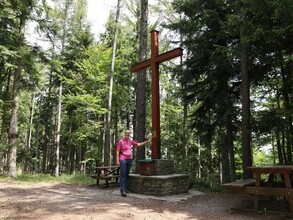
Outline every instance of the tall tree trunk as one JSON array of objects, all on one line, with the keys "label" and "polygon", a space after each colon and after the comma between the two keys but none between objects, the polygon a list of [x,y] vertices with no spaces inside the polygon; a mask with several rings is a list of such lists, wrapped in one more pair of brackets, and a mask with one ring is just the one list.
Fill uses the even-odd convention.
[{"label": "tall tree trunk", "polygon": [[[283,148],[281,144],[281,136],[280,138],[281,131],[279,127],[280,126],[277,126],[274,132],[276,137],[276,142],[278,157],[280,165],[281,164],[286,164],[286,155],[284,153]],[[277,82],[276,84],[276,88],[277,92],[276,94],[277,106],[277,110],[280,111],[281,111],[280,100],[280,94]]]},{"label": "tall tree trunk", "polygon": [[[114,130],[114,143],[117,143],[118,139],[119,139],[118,134],[118,117],[117,108],[114,113],[115,117],[114,115],[114,124],[113,122]],[[116,161],[116,155],[117,154],[113,153],[113,165],[115,165]],[[116,146],[116,144],[113,144],[113,151],[111,152],[115,152]]]},{"label": "tall tree trunk", "polygon": [[220,162],[221,178],[221,182],[224,183],[231,182],[230,167],[228,152],[228,147],[226,144],[226,129],[220,129],[220,144],[219,142],[220,150],[219,148],[220,152]]},{"label": "tall tree trunk", "polygon": [[245,168],[252,165],[252,153],[250,143],[251,139],[250,128],[250,78],[248,70],[248,46],[246,30],[245,21],[246,23],[246,14],[245,9],[242,9],[242,23],[240,29],[240,34],[241,56],[241,76],[242,82],[241,80],[242,104],[242,129],[241,127],[242,133],[242,149],[243,171],[243,179],[251,178],[254,175]]},{"label": "tall tree trunk", "polygon": [[71,146],[70,162],[70,174],[73,174],[75,172],[76,158],[76,146],[74,145]]},{"label": "tall tree trunk", "polygon": [[232,127],[229,123],[231,116],[230,110],[232,106],[231,105],[229,99],[229,89],[228,84],[229,78],[229,74],[226,70],[219,75],[222,76],[218,79],[219,85],[219,92],[221,96],[219,107],[220,112],[219,110],[218,118],[220,119],[222,128],[220,128],[220,134],[221,140],[220,147],[222,167],[222,183],[232,182],[231,181],[231,176],[232,166],[234,166],[235,165],[230,162],[231,157],[230,156],[233,151],[232,130],[231,132]]},{"label": "tall tree trunk", "polygon": [[198,143],[198,154],[197,158],[198,162],[198,176],[196,177],[201,178],[202,177],[201,166],[202,168],[201,161],[201,144],[199,140]]},{"label": "tall tree trunk", "polygon": [[36,160],[34,169],[35,171],[39,171],[40,167],[41,168],[40,151],[39,145],[40,141],[40,135],[41,119],[40,111],[42,104],[42,98],[43,100],[42,96],[39,100],[38,104],[38,108],[39,112],[38,113],[38,117],[36,129],[35,145],[36,151]]},{"label": "tall tree trunk", "polygon": [[[188,116],[188,103],[185,99],[183,102],[183,128],[182,145],[182,157],[184,161],[187,157],[188,153],[188,145],[187,147],[188,139],[188,126],[187,122]],[[180,56],[180,65],[184,64],[183,63],[183,56]],[[180,35],[180,42],[182,45],[183,41],[183,37],[184,36]],[[184,83],[183,88],[183,92],[186,88],[186,85]],[[181,19],[181,16],[180,17]]]},{"label": "tall tree trunk", "polygon": [[60,168],[59,166],[60,162],[60,153],[59,155],[60,149],[60,136],[61,124],[61,120],[62,102],[62,82],[60,83],[59,92],[58,104],[57,111],[57,118],[56,141],[56,157],[55,176],[59,176],[59,172]]},{"label": "tall tree trunk", "polygon": [[5,90],[3,96],[3,103],[4,101],[2,112],[3,110],[2,117],[2,121],[0,139],[0,149],[1,151],[1,146],[3,146],[2,144],[6,143],[7,139],[5,137],[5,141],[4,138],[5,136],[3,135],[7,134],[7,129],[9,122],[9,114],[8,112],[10,108],[10,105],[7,104],[10,99],[10,89],[11,77],[12,77],[10,73],[9,72],[7,82],[5,88]]},{"label": "tall tree trunk", "polygon": [[4,143],[7,143],[7,128],[9,125],[10,116],[9,113],[10,105],[8,105],[10,98],[10,87],[11,77],[12,77],[10,73],[8,73],[8,78],[6,82],[5,89],[2,95],[2,93],[1,92],[3,104],[2,112],[2,116],[1,120],[2,124],[1,126],[0,141],[0,171],[2,171],[4,167],[4,164],[6,164],[7,160],[5,160],[5,156],[7,159],[7,155],[3,153],[4,148],[3,150]]},{"label": "tall tree trunk", "polygon": [[[100,166],[102,165],[103,157],[103,150],[104,148],[102,147],[104,142],[105,132],[104,134],[105,130],[105,128],[104,130],[101,126],[99,133],[98,131],[99,136],[98,143],[98,158],[96,162],[96,166]],[[105,118],[103,114],[101,117],[100,115],[100,121],[103,122],[105,121]]]},{"label": "tall tree trunk", "polygon": [[[145,69],[138,72],[137,75],[136,106],[136,132],[137,136],[136,138],[139,142],[145,140],[145,135],[146,131],[145,127],[146,123],[146,69]],[[148,22],[148,0],[141,0],[141,5],[140,28],[140,50],[139,48],[140,54],[140,61],[146,60],[147,56],[147,44]],[[139,160],[144,159],[145,157],[145,146],[137,148],[136,157],[136,168],[135,172],[139,174]]]},{"label": "tall tree trunk", "polygon": [[223,95],[225,110],[224,117],[225,133],[226,131],[225,137],[226,135],[225,142],[225,147],[226,145],[228,151],[229,171],[229,175],[230,181],[235,181],[236,179],[235,158],[234,146],[233,141],[233,135],[232,116],[232,112],[233,106],[230,99],[229,88],[229,76],[228,72],[222,75],[226,74],[225,75],[225,77],[221,77],[224,79],[223,84]]},{"label": "tall tree trunk", "polygon": [[115,62],[116,48],[118,31],[119,29],[118,27],[120,14],[121,4],[121,0],[118,0],[117,5],[116,17],[115,22],[115,31],[114,35],[112,52],[111,63],[111,67],[109,80],[109,84],[108,103],[108,109],[106,125],[105,141],[104,156],[104,165],[109,166],[110,164],[110,148],[111,150],[110,143],[110,137],[111,131],[110,133],[111,127],[111,121],[112,101],[113,83],[113,79]]},{"label": "tall tree trunk", "polygon": [[[34,92],[32,97],[31,100],[30,117],[29,126],[27,134],[26,148],[26,152],[30,152],[31,146],[32,127],[33,123],[34,110],[35,96],[35,92]],[[25,173],[29,171],[28,166],[29,168],[29,162],[28,158],[25,158],[24,165],[24,171]]]},{"label": "tall tree trunk", "polygon": [[51,136],[51,127],[52,123],[51,122],[52,114],[51,97],[51,93],[53,80],[52,71],[52,66],[49,80],[48,97],[47,96],[45,104],[46,108],[45,111],[47,111],[46,115],[44,118],[44,124],[45,128],[44,129],[45,131],[44,136],[44,140],[42,152],[43,152],[42,159],[42,173],[48,173],[49,169],[48,171],[49,152]]},{"label": "tall tree trunk", "polygon": [[287,76],[285,71],[282,52],[280,52],[280,56],[279,56],[281,67],[281,73],[283,85],[283,91],[282,89],[284,102],[285,120],[286,124],[285,126],[286,148],[287,162],[288,164],[292,164],[292,153],[293,135],[292,114],[292,111],[290,111],[290,100],[289,89],[290,91],[288,84],[289,86],[289,80],[286,78],[290,78],[288,73],[288,77]]},{"label": "tall tree trunk", "polygon": [[235,156],[233,140],[232,116],[230,115],[229,114],[226,118],[227,138],[227,144],[229,156],[230,165],[231,181],[236,181],[236,177],[235,160]]},{"label": "tall tree trunk", "polygon": [[[18,130],[18,117],[19,103],[20,83],[22,68],[22,58],[20,55],[18,59],[17,57],[17,68],[15,72],[14,73],[13,94],[13,105],[11,113],[11,118],[9,131],[8,138],[9,138],[8,165],[9,167],[8,176],[11,177],[15,178],[17,176],[16,163],[17,152]],[[24,43],[25,35],[24,37],[25,31],[26,14],[26,10],[25,9],[21,14],[19,18],[20,22],[19,27],[19,40],[18,44],[19,48],[22,48]]]},{"label": "tall tree trunk", "polygon": [[188,153],[188,145],[187,147],[188,139],[188,127],[187,123],[188,115],[188,105],[186,101],[184,101],[183,112],[183,128],[182,145],[182,157],[184,161],[187,157]]}]

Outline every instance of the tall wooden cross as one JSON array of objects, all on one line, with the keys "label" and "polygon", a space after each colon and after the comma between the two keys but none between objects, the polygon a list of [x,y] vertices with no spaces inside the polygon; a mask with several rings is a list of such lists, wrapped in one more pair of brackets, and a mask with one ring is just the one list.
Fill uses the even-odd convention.
[{"label": "tall wooden cross", "polygon": [[159,64],[163,62],[174,58],[180,56],[182,56],[183,52],[182,48],[177,48],[159,55],[159,48],[158,35],[159,31],[153,30],[151,33],[151,58],[147,60],[141,62],[132,66],[131,69],[132,72],[137,72],[148,67],[151,67],[152,77],[152,132],[153,136],[152,145],[152,159],[161,159],[161,148],[160,125],[160,105],[159,82]]}]

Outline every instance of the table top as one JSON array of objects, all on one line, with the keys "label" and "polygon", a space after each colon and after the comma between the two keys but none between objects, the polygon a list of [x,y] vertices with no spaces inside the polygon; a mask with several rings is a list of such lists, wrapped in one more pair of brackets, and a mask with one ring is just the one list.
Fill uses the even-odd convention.
[{"label": "table top", "polygon": [[291,173],[293,170],[293,165],[275,165],[273,166],[255,166],[247,167],[248,170],[250,170],[255,173]]},{"label": "table top", "polygon": [[99,171],[99,169],[103,170],[112,169],[116,169],[121,167],[119,166],[99,166],[101,167],[96,167],[96,169],[98,169]]}]

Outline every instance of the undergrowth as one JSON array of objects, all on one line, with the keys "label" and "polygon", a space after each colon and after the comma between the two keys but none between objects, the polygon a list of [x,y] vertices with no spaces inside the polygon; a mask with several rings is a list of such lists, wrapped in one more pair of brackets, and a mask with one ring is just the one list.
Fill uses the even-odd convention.
[{"label": "undergrowth", "polygon": [[220,185],[215,176],[211,175],[207,177],[198,178],[194,177],[189,179],[190,188],[200,191],[221,192],[222,190],[221,185]]}]

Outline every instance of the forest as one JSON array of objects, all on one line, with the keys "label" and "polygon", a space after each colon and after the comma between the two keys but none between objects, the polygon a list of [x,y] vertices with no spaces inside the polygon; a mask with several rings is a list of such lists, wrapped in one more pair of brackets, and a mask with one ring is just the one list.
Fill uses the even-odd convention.
[{"label": "forest", "polygon": [[[184,52],[182,57],[160,64],[161,159],[173,159],[177,172],[187,172],[191,179],[205,179],[221,183],[248,178],[253,174],[245,169],[252,165],[292,164],[293,126],[293,76],[293,0],[118,0],[115,8],[110,11],[103,33],[96,36],[87,17],[87,0],[0,0],[0,174],[13,178],[20,173],[41,173],[55,176],[77,173],[91,174],[98,164],[110,165],[115,163],[115,146],[118,139],[123,136],[125,128],[131,129],[133,138],[138,141],[145,141],[151,135],[151,69],[146,69],[133,74],[130,70],[131,66],[150,57],[150,31],[159,30],[160,54],[180,46]],[[151,146],[147,145],[133,152],[136,161],[151,157]],[[137,165],[133,171],[137,173]]]}]

